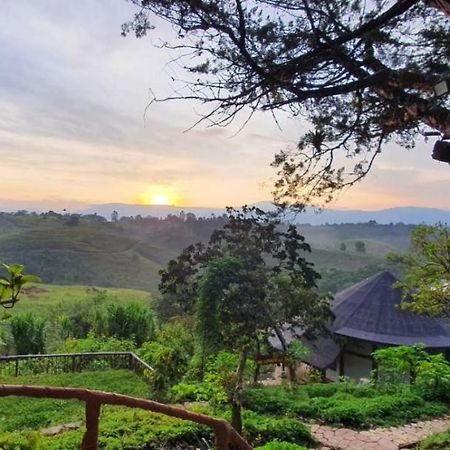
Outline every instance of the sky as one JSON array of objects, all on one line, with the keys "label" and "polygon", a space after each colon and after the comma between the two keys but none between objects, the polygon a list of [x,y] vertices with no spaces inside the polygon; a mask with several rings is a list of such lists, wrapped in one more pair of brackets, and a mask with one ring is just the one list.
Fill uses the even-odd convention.
[{"label": "sky", "polygon": [[[2,172],[0,179],[0,208],[59,209],[77,210],[91,204],[112,203],[173,203],[179,206],[237,206],[269,199],[275,173],[269,165],[277,151],[294,146],[306,126],[301,120],[279,115],[281,130],[268,114],[260,113],[241,131],[239,122],[227,128],[208,128],[205,123],[187,131],[200,117],[202,106],[186,101],[149,104],[152,91],[161,98],[173,91],[172,77],[183,77],[182,69],[170,61],[173,57],[168,50],[157,48],[162,39],[172,39],[176,32],[167,24],[156,21],[156,28],[147,38],[121,37],[121,24],[131,18],[136,7],[123,0],[79,0],[72,2],[57,0],[2,0],[0,19],[0,153]],[[354,188],[341,193],[332,206],[338,208],[379,209],[398,206],[423,206],[450,209],[450,166],[431,160],[432,141],[425,143],[419,140],[415,149],[407,151],[393,144],[387,145],[370,175]]]}]

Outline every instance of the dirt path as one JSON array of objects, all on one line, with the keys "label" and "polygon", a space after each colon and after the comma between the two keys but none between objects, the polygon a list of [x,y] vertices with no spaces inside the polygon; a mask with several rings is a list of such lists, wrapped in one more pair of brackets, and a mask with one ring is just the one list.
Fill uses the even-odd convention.
[{"label": "dirt path", "polygon": [[418,443],[427,437],[433,434],[448,430],[450,427],[450,416],[439,419],[414,423],[400,427],[382,428],[377,428],[365,431],[359,431],[343,428],[335,428],[327,426],[317,425],[312,425],[311,430],[316,440],[322,445],[321,450],[391,450],[406,449]]}]

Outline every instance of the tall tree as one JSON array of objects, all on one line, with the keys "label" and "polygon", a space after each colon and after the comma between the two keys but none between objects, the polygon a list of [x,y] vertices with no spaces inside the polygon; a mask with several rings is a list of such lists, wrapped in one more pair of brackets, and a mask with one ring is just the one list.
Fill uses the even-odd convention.
[{"label": "tall tree", "polygon": [[[450,136],[450,97],[435,98],[432,86],[450,76],[450,8],[447,0],[432,2],[421,0],[335,0],[179,0],[130,0],[141,8],[133,20],[123,25],[123,34],[133,31],[140,38],[153,28],[152,15],[162,18],[178,28],[178,43],[164,43],[163,47],[175,50],[177,66],[182,65],[190,75],[173,89],[175,94],[165,99],[193,99],[210,105],[210,112],[201,119],[219,126],[228,125],[240,112],[248,112],[249,119],[256,110],[275,112],[282,110],[308,119],[312,126],[300,140],[296,150],[282,151],[273,160],[279,175],[274,194],[277,201],[309,202],[318,196],[326,200],[338,190],[361,179],[370,169],[374,160],[386,142],[393,139],[407,147],[412,147],[417,133],[426,126]],[[336,162],[339,154],[356,159],[349,167]]]},{"label": "tall tree", "polygon": [[447,224],[438,223],[433,226],[420,225],[411,233],[411,243],[412,249],[409,253],[402,255],[392,253],[388,256],[390,260],[401,263],[406,269],[404,277],[396,284],[402,290],[405,301],[403,306],[416,312],[437,315],[450,316],[450,232]]},{"label": "tall tree", "polygon": [[[328,298],[317,295],[313,290],[319,275],[303,256],[311,249],[294,225],[284,228],[260,210],[244,207],[243,211],[229,210],[229,219],[222,229],[214,231],[208,244],[192,246],[182,252],[177,260],[171,261],[162,273],[160,288],[163,294],[170,294],[169,300],[179,292],[184,292],[180,300],[188,303],[185,309],[195,314],[197,336],[203,352],[211,354],[221,349],[232,349],[238,351],[240,355],[233,391],[230,400],[232,408],[232,424],[239,431],[241,427],[241,395],[244,371],[247,359],[261,338],[274,331],[282,338],[282,329],[299,327],[312,335],[324,331],[327,322],[331,315]],[[190,261],[190,271],[183,270],[186,261]]]}]

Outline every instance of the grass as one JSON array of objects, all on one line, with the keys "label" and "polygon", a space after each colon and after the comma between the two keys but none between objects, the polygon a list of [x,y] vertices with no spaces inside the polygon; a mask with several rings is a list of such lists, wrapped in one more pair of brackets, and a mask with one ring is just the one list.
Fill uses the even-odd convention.
[{"label": "grass", "polygon": [[[0,399],[0,432],[10,432],[22,430],[34,430],[58,424],[83,420],[84,415],[84,403],[75,401],[44,399],[34,399],[23,397],[5,397]],[[132,372],[125,370],[113,370],[104,372],[88,372],[53,375],[40,375],[13,377],[0,376],[0,384],[18,384],[45,385],[67,387],[78,387],[108,391],[144,398],[149,396],[149,388],[143,381]]]},{"label": "grass", "polygon": [[[76,401],[41,399],[33,399],[22,397],[0,397],[0,450],[78,450],[84,432],[84,428],[49,437],[39,433],[40,429],[55,425],[84,420],[84,403]],[[197,424],[146,411],[107,405],[103,406],[100,425],[99,447],[107,450],[132,449],[147,449],[190,444],[200,446],[202,438],[209,438],[210,431]],[[77,374],[41,375],[22,377],[0,377],[0,383],[80,387],[110,391],[149,399],[149,387],[133,373],[123,370],[105,372],[86,372]]]},{"label": "grass", "polygon": [[450,449],[450,430],[444,432],[433,435],[427,438],[422,442],[418,445],[417,450],[446,450]]},{"label": "grass", "polygon": [[136,301],[148,306],[151,302],[151,295],[147,292],[141,290],[117,288],[96,288],[85,286],[65,286],[57,285],[37,284],[25,289],[21,295],[20,300],[15,306],[13,314],[28,312],[32,312],[44,318],[55,317],[71,309],[75,305],[82,302],[93,299],[103,303],[127,303],[131,301]]}]

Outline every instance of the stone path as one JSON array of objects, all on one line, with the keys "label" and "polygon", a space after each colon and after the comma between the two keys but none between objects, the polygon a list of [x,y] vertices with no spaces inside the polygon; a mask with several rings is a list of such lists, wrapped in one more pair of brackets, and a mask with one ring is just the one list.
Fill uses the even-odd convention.
[{"label": "stone path", "polygon": [[397,428],[393,427],[389,428],[377,428],[365,431],[359,431],[343,428],[337,428],[321,425],[312,425],[311,428],[312,433],[321,446],[320,450],[391,450],[406,449],[418,443],[430,435],[450,429],[450,416],[439,419],[414,423]]}]

